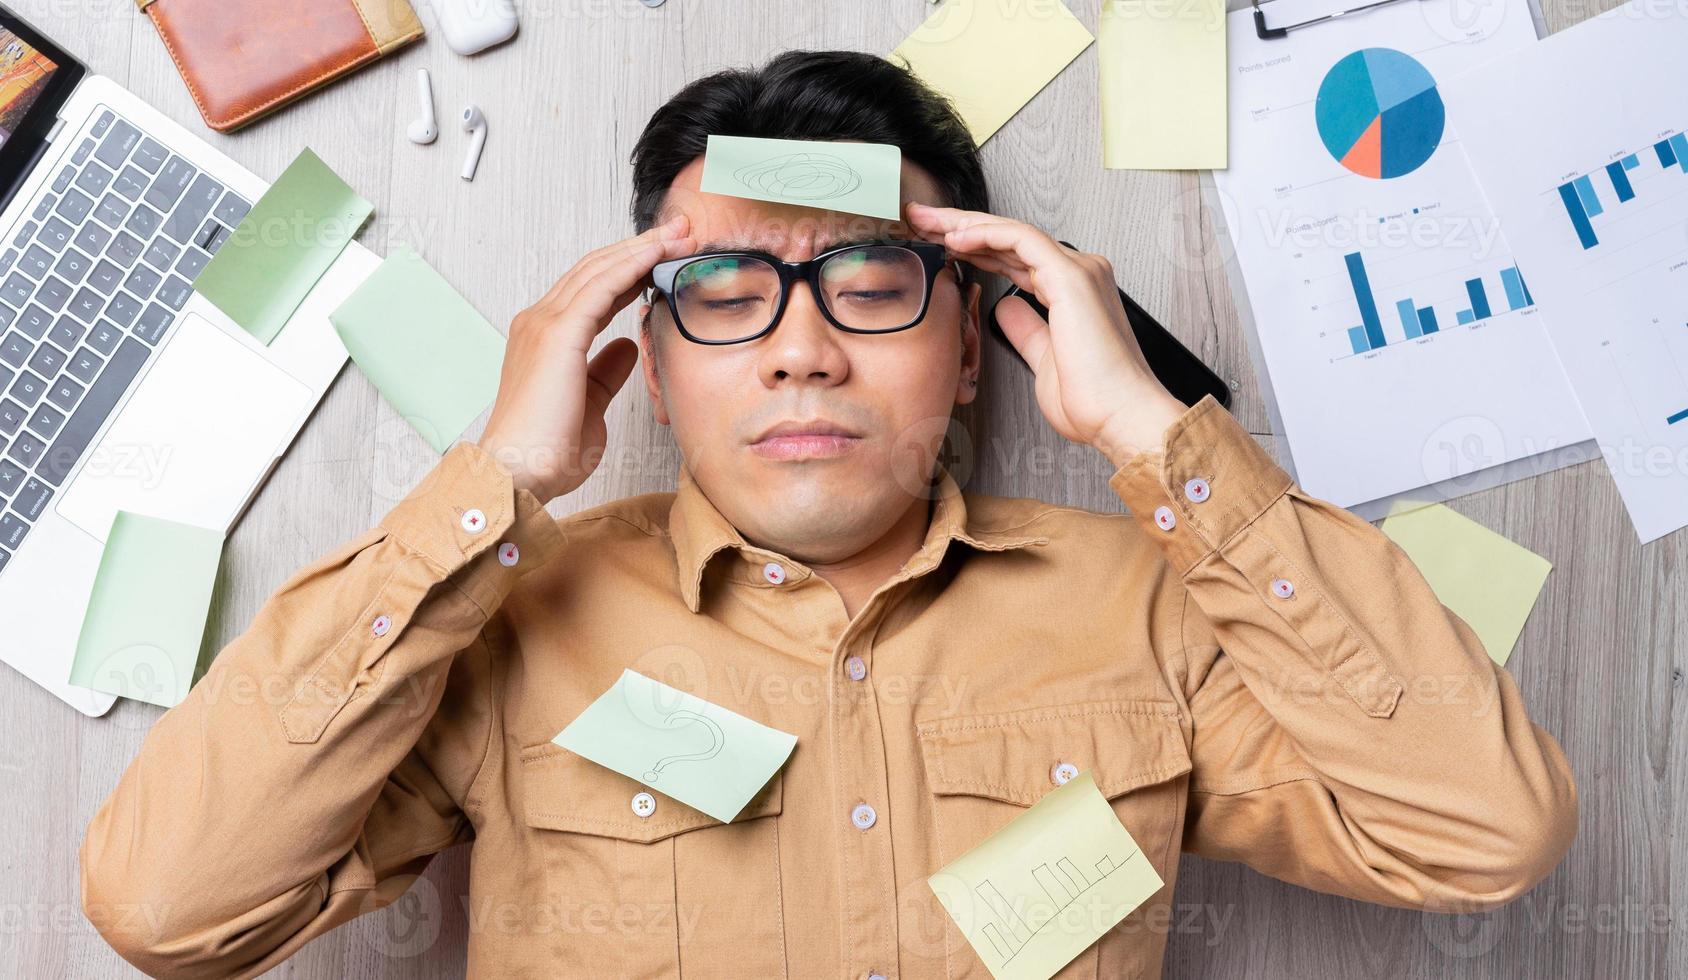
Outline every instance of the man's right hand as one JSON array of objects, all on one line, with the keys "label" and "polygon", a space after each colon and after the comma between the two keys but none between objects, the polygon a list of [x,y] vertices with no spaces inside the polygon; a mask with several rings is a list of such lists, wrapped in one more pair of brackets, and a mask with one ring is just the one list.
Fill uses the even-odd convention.
[{"label": "man's right hand", "polygon": [[616,338],[588,361],[587,354],[595,338],[619,311],[631,304],[655,263],[694,251],[687,218],[683,214],[636,237],[597,250],[583,257],[542,299],[516,317],[511,326],[496,400],[488,423],[478,443],[512,473],[515,487],[529,489],[542,503],[567,493],[584,483],[602,457],[606,442],[605,411],[638,362],[638,344],[628,338]]}]

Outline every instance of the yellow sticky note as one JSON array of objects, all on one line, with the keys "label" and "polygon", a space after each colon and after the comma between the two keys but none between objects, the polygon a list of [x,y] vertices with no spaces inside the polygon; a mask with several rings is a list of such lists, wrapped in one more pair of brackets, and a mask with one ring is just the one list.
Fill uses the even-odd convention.
[{"label": "yellow sticky note", "polygon": [[1116,169],[1224,169],[1227,165],[1227,62],[1225,0],[1106,0],[1098,27],[1104,167]]},{"label": "yellow sticky note", "polygon": [[977,144],[982,144],[1095,40],[1060,0],[947,0],[891,54],[905,63],[923,82],[952,100]]},{"label": "yellow sticky note", "polygon": [[1498,664],[1505,664],[1552,567],[1545,559],[1443,505],[1435,504],[1392,514],[1381,523],[1381,530],[1399,545],[1415,563],[1443,605],[1462,618],[1480,638],[1488,654]]},{"label": "yellow sticky note", "polygon": [[1054,790],[1019,817],[928,879],[928,884],[996,980],[1046,980],[1158,891],[1164,883],[1100,792],[1087,771]]}]

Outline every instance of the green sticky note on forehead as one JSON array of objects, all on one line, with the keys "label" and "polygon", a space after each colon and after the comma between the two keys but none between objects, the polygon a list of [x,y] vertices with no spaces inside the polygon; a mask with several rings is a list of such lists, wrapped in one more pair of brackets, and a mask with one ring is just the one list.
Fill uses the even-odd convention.
[{"label": "green sticky note on forehead", "polygon": [[709,135],[701,187],[705,192],[763,201],[847,212],[894,220],[900,219],[900,147],[882,144],[772,139]]}]

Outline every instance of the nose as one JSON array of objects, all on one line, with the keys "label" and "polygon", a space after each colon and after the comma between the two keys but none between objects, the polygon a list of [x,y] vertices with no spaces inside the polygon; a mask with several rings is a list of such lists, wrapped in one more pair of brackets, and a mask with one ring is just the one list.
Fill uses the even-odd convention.
[{"label": "nose", "polygon": [[759,374],[766,387],[775,388],[783,383],[814,384],[825,386],[841,384],[848,375],[849,363],[838,332],[824,317],[807,283],[793,283],[786,307],[776,328],[764,340],[765,344],[758,365]]}]

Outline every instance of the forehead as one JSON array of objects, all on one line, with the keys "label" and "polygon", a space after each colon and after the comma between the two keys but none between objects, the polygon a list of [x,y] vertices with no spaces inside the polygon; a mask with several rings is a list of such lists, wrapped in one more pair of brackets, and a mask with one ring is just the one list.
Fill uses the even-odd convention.
[{"label": "forehead", "polygon": [[[830,244],[880,238],[915,238],[905,222],[806,207],[758,201],[701,192],[703,156],[693,160],[676,175],[656,219],[660,222],[682,213],[690,219],[692,237],[702,246],[735,247],[767,251],[792,260],[826,249]],[[905,160],[902,165],[900,202],[946,203],[938,186],[925,171]]]}]

